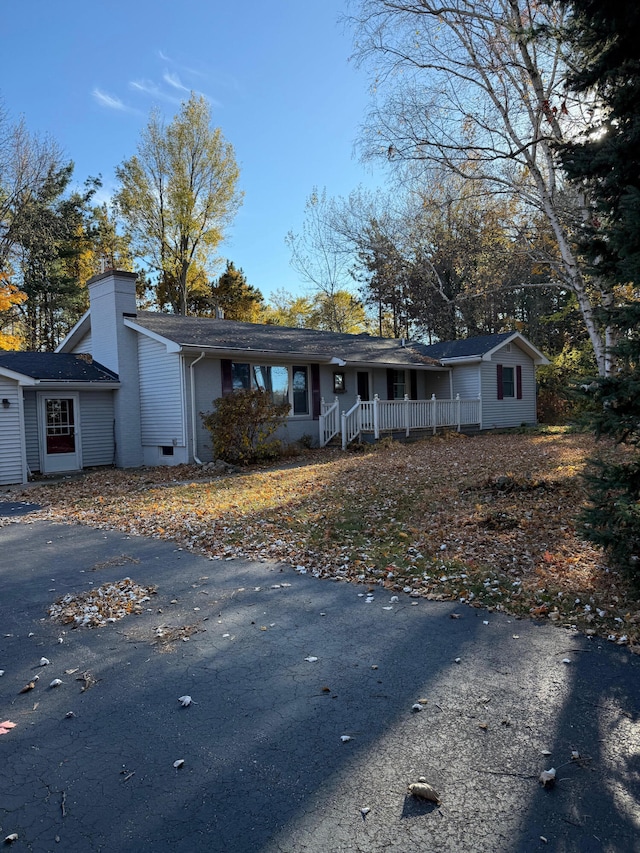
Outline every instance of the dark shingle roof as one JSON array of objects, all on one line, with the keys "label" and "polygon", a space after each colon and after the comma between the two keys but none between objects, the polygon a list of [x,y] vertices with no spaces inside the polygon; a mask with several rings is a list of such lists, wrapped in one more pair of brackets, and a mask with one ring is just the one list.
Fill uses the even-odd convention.
[{"label": "dark shingle roof", "polygon": [[436,359],[465,358],[480,357],[513,336],[513,332],[506,332],[497,334],[478,336],[466,339],[442,342],[425,347],[427,354]]},{"label": "dark shingle roof", "polygon": [[45,381],[106,382],[113,382],[118,380],[117,375],[96,362],[91,362],[73,354],[64,353],[0,351],[0,368],[4,368],[29,377]]},{"label": "dark shingle roof", "polygon": [[209,347],[223,350],[257,354],[262,352],[293,356],[297,354],[327,362],[334,357],[350,362],[424,366],[438,365],[437,359],[430,356],[424,344],[408,341],[404,346],[400,340],[374,337],[367,334],[354,335],[306,329],[254,324],[227,320],[181,316],[148,312],[139,312],[131,321],[153,333],[183,346],[196,347]]}]

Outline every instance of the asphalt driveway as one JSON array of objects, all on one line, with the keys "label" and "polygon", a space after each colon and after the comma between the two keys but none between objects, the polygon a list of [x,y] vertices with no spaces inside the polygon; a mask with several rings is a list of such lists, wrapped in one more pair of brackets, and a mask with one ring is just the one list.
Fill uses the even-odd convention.
[{"label": "asphalt driveway", "polygon": [[[558,628],[446,602],[429,602],[362,586],[323,580],[274,563],[211,560],[178,549],[170,543],[82,527],[29,521],[28,513],[6,518],[0,530],[0,778],[0,840],[16,832],[15,850],[54,851],[281,853],[480,851],[640,851],[640,659],[613,644]],[[46,608],[65,593],[79,593],[125,577],[158,588],[139,613],[102,627],[73,629],[50,620]],[[407,785],[424,776],[440,793],[441,806],[408,796]],[[538,782],[540,772],[556,767],[557,784],[549,790]],[[177,699],[187,694],[193,702],[184,708]],[[38,675],[34,689],[20,693]]]}]

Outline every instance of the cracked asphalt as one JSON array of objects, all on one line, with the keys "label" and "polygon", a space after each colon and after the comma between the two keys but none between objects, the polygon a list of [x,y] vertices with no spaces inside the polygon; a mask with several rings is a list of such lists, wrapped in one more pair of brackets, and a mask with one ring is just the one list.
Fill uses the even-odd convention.
[{"label": "cracked asphalt", "polygon": [[[640,851],[640,660],[621,647],[568,630],[446,602],[430,602],[376,588],[317,579],[276,563],[211,560],[176,548],[172,543],[84,527],[31,521],[16,511],[0,529],[0,720],[16,724],[0,736],[0,840],[17,832],[12,849],[42,852],[207,851],[230,853],[429,853],[433,851],[608,851]],[[66,592],[77,593],[126,576],[158,590],[141,612],[104,627],[71,629],[50,620],[46,608]],[[440,792],[441,806],[407,796],[407,785],[423,777]],[[539,785],[539,773],[556,767],[557,783],[551,790]],[[158,641],[157,628],[173,628],[175,641]],[[177,699],[190,694],[194,703],[183,709]],[[18,692],[38,674],[34,690]],[[64,681],[57,689],[47,687],[54,677]]]}]

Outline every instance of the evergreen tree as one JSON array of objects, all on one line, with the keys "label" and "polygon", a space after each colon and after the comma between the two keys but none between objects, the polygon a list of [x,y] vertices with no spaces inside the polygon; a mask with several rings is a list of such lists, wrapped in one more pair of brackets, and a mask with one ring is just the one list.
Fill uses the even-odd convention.
[{"label": "evergreen tree", "polygon": [[640,302],[634,302],[616,310],[612,319],[620,329],[624,331],[616,349],[620,366],[617,376],[598,379],[584,389],[597,405],[593,423],[597,435],[608,435],[629,448],[629,452],[619,463],[609,463],[593,460],[591,473],[587,477],[590,487],[590,505],[583,515],[586,538],[602,546],[616,566],[633,572],[636,582],[640,583]]},{"label": "evergreen tree", "polygon": [[227,261],[225,272],[220,276],[216,282],[210,285],[210,293],[205,300],[210,304],[208,312],[204,307],[199,313],[216,315],[221,312],[225,319],[256,323],[259,322],[264,303],[262,294],[258,289],[249,284],[242,269],[237,269],[232,261]]},{"label": "evergreen tree", "polygon": [[594,276],[608,281],[618,303],[607,309],[606,323],[618,333],[612,350],[617,360],[617,372],[583,387],[595,404],[594,428],[598,435],[607,434],[630,450],[618,464],[597,463],[589,477],[591,504],[585,514],[586,537],[602,546],[617,566],[631,570],[640,581],[640,152],[640,53],[637,40],[640,8],[623,0],[571,0],[572,19],[568,38],[577,62],[569,84],[578,91],[596,91],[603,104],[585,141],[565,148],[562,156],[568,173],[578,184],[587,187],[593,200],[593,214],[583,233],[583,246]]},{"label": "evergreen tree", "polygon": [[587,185],[592,203],[592,216],[585,228],[582,245],[590,261],[593,276],[609,279],[615,284],[640,283],[640,49],[638,45],[640,22],[640,6],[623,0],[571,0],[572,17],[568,32],[569,45],[575,58],[575,69],[568,83],[579,92],[595,90],[603,106],[596,112],[587,136],[579,143],[565,146],[562,150],[563,165],[570,177],[581,186]]}]

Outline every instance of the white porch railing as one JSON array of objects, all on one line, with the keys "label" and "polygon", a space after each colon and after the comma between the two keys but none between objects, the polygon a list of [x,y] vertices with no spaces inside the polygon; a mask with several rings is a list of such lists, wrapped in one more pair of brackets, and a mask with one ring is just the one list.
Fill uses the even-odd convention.
[{"label": "white porch railing", "polygon": [[357,396],[355,404],[338,418],[338,400],[329,406],[322,401],[320,420],[320,441],[323,447],[340,431],[343,449],[364,432],[373,434],[377,440],[382,432],[395,432],[404,431],[408,437],[411,430],[424,429],[432,429],[434,434],[439,427],[454,427],[459,431],[464,426],[481,424],[481,398],[461,399],[458,394],[455,399],[437,399],[434,394],[430,400],[410,400],[407,395],[403,400],[381,401],[377,396],[371,401],[363,401]]},{"label": "white porch railing", "polygon": [[323,398],[321,401],[321,410],[319,418],[319,434],[320,446],[323,447],[340,431],[340,425],[339,402],[337,397],[332,404],[326,404]]}]

